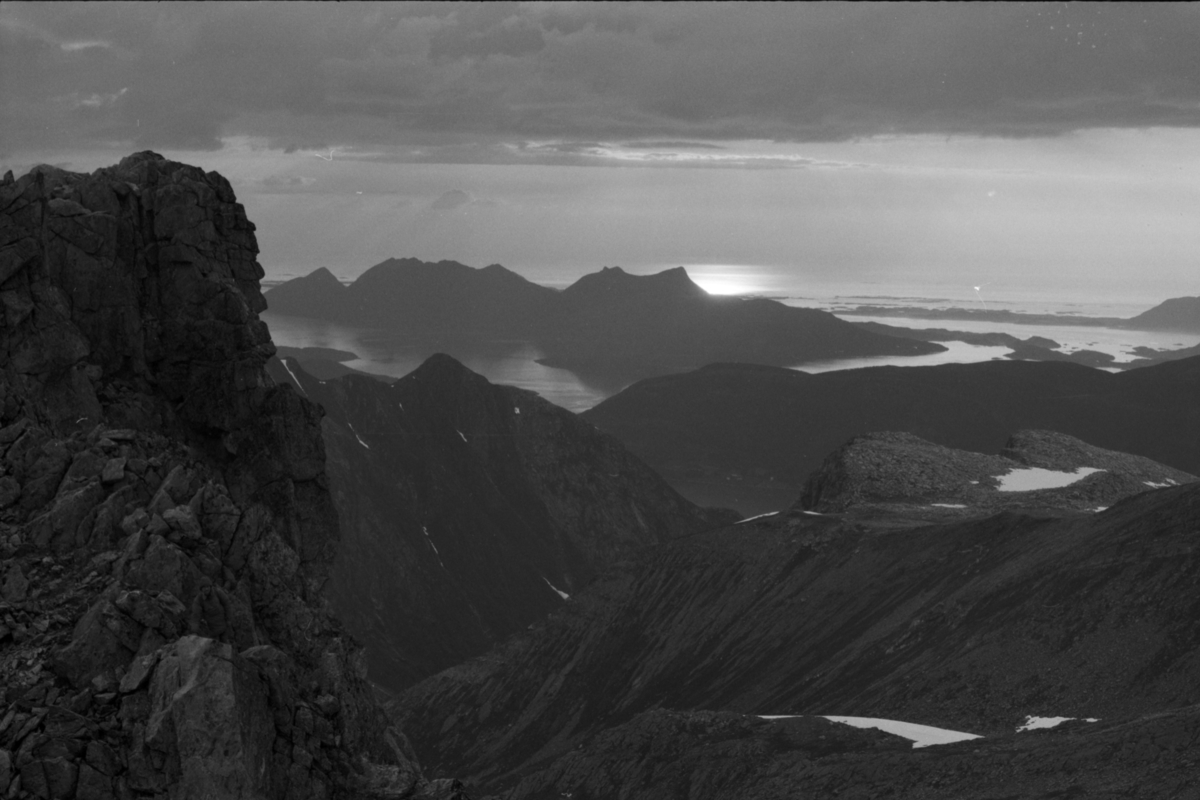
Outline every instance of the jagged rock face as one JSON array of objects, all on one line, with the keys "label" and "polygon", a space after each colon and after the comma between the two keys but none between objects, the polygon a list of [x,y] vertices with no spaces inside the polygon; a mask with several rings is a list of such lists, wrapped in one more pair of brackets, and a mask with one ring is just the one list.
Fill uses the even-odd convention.
[{"label": "jagged rock face", "polygon": [[733,521],[736,513],[702,510],[684,500],[616,441],[566,411],[525,390],[494,385],[448,356],[435,355],[411,374],[390,385],[363,376],[321,381],[309,376],[293,359],[285,358],[275,373],[327,409],[324,427],[330,479],[341,516],[343,543],[327,593],[339,615],[367,646],[372,677],[389,688],[401,689],[439,670],[476,655],[563,605],[561,594],[574,594],[608,565],[649,546]]},{"label": "jagged rock face", "polygon": [[[1000,455],[994,456],[939,446],[911,434],[894,432],[859,435],[830,455],[807,482],[796,508],[821,512],[897,513],[935,518],[973,516],[1009,509],[1092,511],[1108,507],[1126,497],[1156,488],[1195,482],[1197,477],[1141,457],[1097,448],[1075,438],[1050,431],[1022,431],[1013,435]],[[1015,491],[1023,475],[1030,488]],[[1037,489],[1040,480],[1050,486]]]},{"label": "jagged rock face", "polygon": [[43,167],[0,187],[0,294],[6,312],[0,334],[0,590],[0,777],[10,797],[323,797],[343,795],[354,787],[396,797],[421,785],[419,773],[372,698],[362,655],[326,608],[318,591],[338,542],[336,519],[325,479],[319,408],[267,378],[262,365],[274,350],[256,313],[263,308],[253,230],[223,177],[141,152],[89,176]]},{"label": "jagged rock face", "polygon": [[[1174,742],[1173,726],[1181,722],[1183,751],[1196,738],[1196,709],[1172,721],[1167,713],[1200,701],[1200,651],[1193,621],[1197,602],[1195,532],[1200,520],[1200,485],[1143,492],[1102,513],[1040,518],[1006,512],[982,519],[942,524],[882,522],[800,512],[735,526],[657,548],[606,575],[545,621],[481,658],[431,677],[404,693],[392,706],[427,768],[476,780],[482,789],[513,798],[550,796],[608,779],[647,791],[668,773],[654,773],[644,747],[647,733],[637,716],[658,709],[766,714],[840,714],[901,720],[997,737],[1011,734],[1027,715],[1097,717],[1112,724],[1112,739],[1066,743],[1037,763],[1041,784],[1054,789],[1064,754],[1074,746],[1081,761],[1108,770],[1105,758],[1147,739],[1149,759],[1174,776],[1187,765],[1173,745],[1158,752],[1157,739]],[[1010,771],[1007,760],[1025,749],[1002,746],[972,774],[996,776],[998,787],[1021,796],[1024,770]],[[871,780],[904,786],[923,757],[880,767]],[[1130,784],[1153,771],[1130,758],[1095,786]],[[853,788],[856,773],[829,768],[830,786]],[[939,769],[929,774],[928,796],[942,797],[932,789],[954,773]],[[755,781],[775,774],[764,766]],[[796,792],[809,785],[787,782]]]}]

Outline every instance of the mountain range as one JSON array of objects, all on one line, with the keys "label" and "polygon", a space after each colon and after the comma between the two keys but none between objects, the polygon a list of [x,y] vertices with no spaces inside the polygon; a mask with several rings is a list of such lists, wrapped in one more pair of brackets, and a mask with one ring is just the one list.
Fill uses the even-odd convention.
[{"label": "mountain range", "polygon": [[1200,473],[1200,413],[1195,398],[1200,396],[1200,358],[1192,357],[1116,374],[1067,363],[998,361],[925,367],[880,367],[809,374],[792,370],[742,364],[718,364],[687,373],[643,380],[582,414],[584,418],[617,437],[694,502],[734,507],[747,514],[779,510],[791,504],[808,475],[819,468],[823,458],[856,434],[878,431],[905,431],[939,445],[982,453],[998,453],[1012,431],[1031,428],[1058,431],[1108,449],[1144,456],[1185,472]]},{"label": "mountain range", "polygon": [[[261,798],[407,800],[872,797],[1194,797],[1200,730],[1197,434],[1198,358],[1113,375],[1073,364],[1015,362],[807,374],[760,364],[722,364],[644,381],[579,417],[522,390],[493,384],[443,353],[392,382],[353,373],[348,352],[316,348],[277,352],[264,322],[255,231],[226,178],[143,151],[88,176],[46,166],[0,181],[0,698],[0,793],[6,798]],[[626,325],[670,339],[690,331],[680,307],[737,330],[747,303],[704,300],[681,270],[639,278],[608,269],[555,296],[562,318],[622,345]],[[667,476],[772,483],[782,511],[753,518],[687,501],[637,455],[642,451],[666,465]],[[786,314],[778,330],[820,330],[824,318]],[[477,305],[478,331],[518,323]],[[498,292],[518,285],[496,268],[488,279]],[[412,330],[442,336],[432,315]]]},{"label": "mountain range", "polygon": [[566,368],[599,382],[623,385],[642,377],[693,369],[718,360],[787,366],[819,360],[878,355],[919,355],[944,351],[944,346],[865,331],[822,311],[790,307],[770,299],[711,296],[693,282],[682,267],[647,276],[634,276],[615,266],[585,276],[561,292],[539,286],[496,264],[477,270],[455,262],[426,263],[413,259],[390,259],[371,268],[347,287],[324,268],[274,287],[266,293],[271,312],[310,317],[357,326],[378,327],[433,347],[444,343],[449,352],[472,341],[527,339],[538,345],[546,365]]}]

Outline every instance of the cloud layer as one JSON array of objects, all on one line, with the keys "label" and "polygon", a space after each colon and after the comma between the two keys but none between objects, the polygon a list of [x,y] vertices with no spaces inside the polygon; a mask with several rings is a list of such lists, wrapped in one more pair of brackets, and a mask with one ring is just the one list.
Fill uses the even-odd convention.
[{"label": "cloud layer", "polygon": [[163,149],[216,149],[230,136],[258,136],[278,148],[404,152],[403,158],[479,162],[526,158],[546,161],[586,157],[588,148],[615,141],[693,147],[720,140],[834,141],[885,134],[959,134],[1016,137],[1048,136],[1091,127],[1200,126],[1200,6],[1193,4],[657,4],[35,3],[0,5],[0,137],[10,149],[128,144]]}]

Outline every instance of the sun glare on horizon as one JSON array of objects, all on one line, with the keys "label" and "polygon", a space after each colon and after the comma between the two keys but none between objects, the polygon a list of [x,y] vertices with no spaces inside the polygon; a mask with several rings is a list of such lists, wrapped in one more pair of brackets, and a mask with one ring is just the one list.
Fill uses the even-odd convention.
[{"label": "sun glare on horizon", "polygon": [[768,289],[767,275],[761,272],[752,271],[756,268],[731,265],[683,265],[691,280],[711,295],[745,295],[762,293]]}]

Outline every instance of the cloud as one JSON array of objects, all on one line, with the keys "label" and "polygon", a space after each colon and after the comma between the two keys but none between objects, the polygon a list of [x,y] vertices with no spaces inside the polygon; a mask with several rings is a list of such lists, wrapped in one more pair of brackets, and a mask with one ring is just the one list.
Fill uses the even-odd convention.
[{"label": "cloud", "polygon": [[431,209],[437,211],[454,211],[465,205],[472,203],[474,199],[468,192],[458,189],[453,189],[444,193],[433,202],[430,206]]},{"label": "cloud", "polygon": [[[836,141],[883,135],[1051,136],[1092,128],[1200,125],[1200,89],[1195,41],[1200,40],[1200,12],[1194,4],[723,4],[460,4],[450,3],[376,4],[20,4],[0,4],[0,135],[12,148],[125,141],[140,146],[213,149],[231,135],[264,135],[281,148],[310,141],[347,149],[425,148],[421,158],[460,158],[499,159],[502,147],[525,141],[558,142],[539,154],[550,163],[582,156],[597,142],[626,142],[624,150],[697,150],[731,140]],[[127,89],[118,102],[70,108],[49,99],[70,96],[101,101]]]}]

